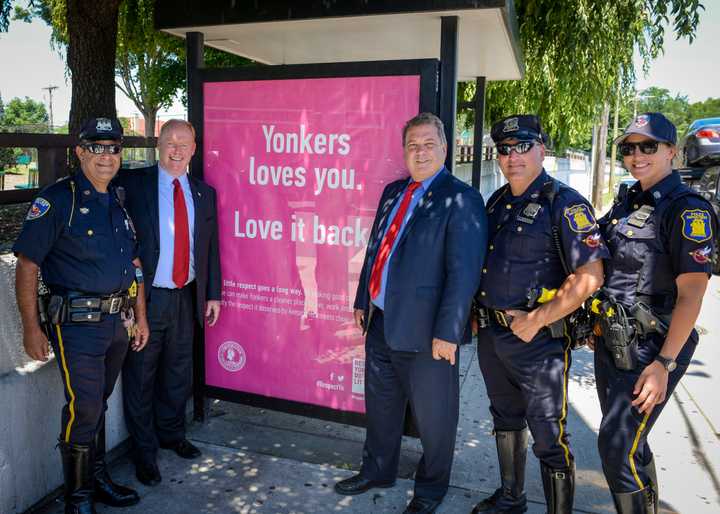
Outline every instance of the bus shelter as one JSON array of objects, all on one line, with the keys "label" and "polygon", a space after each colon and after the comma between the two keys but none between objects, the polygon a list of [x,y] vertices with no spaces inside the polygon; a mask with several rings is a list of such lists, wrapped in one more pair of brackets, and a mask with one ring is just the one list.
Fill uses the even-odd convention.
[{"label": "bus shelter", "polygon": [[[157,0],[155,10],[155,27],[186,39],[188,62],[188,115],[196,130],[198,147],[190,171],[217,188],[219,233],[223,281],[221,318],[216,326],[201,331],[196,339],[194,382],[196,418],[204,417],[205,398],[215,398],[360,425],[364,415],[364,339],[352,320],[352,304],[377,203],[385,184],[405,176],[401,140],[403,122],[421,111],[435,112],[444,122],[448,143],[447,169],[453,170],[458,81],[475,80],[477,97],[467,105],[475,110],[473,185],[479,187],[485,87],[488,80],[520,80],[523,67],[512,0],[313,1]],[[209,69],[204,66],[203,51],[205,45],[249,58],[258,64],[240,68]]]}]

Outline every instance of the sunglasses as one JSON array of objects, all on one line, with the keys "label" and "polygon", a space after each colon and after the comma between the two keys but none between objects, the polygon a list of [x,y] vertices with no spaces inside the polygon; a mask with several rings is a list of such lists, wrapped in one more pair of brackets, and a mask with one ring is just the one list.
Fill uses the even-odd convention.
[{"label": "sunglasses", "polygon": [[119,154],[122,150],[122,146],[119,144],[111,144],[105,145],[98,143],[90,143],[81,145],[81,147],[93,154],[99,155],[100,154],[107,153],[112,155]]},{"label": "sunglasses", "polygon": [[513,150],[518,154],[524,154],[530,151],[534,146],[538,142],[534,141],[521,141],[515,144],[509,144],[503,143],[496,145],[497,150],[499,154],[505,156],[509,156]]},{"label": "sunglasses", "polygon": [[657,152],[659,145],[659,141],[643,141],[638,143],[631,143],[625,142],[618,145],[618,149],[621,155],[626,156],[632,156],[635,152],[635,148],[639,148],[642,153],[648,155],[654,154]]}]

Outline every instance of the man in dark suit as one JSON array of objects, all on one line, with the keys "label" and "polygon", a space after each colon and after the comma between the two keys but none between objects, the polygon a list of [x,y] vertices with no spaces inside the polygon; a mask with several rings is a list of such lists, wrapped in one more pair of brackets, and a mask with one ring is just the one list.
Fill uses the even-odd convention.
[{"label": "man in dark suit", "polygon": [[122,174],[120,180],[127,193],[126,206],[135,224],[146,283],[150,340],[144,351],[135,353],[126,359],[123,370],[123,387],[126,424],[133,442],[137,478],[146,485],[155,485],[162,480],[156,462],[158,446],[174,450],[180,457],[192,459],[200,456],[200,451],[185,438],[185,406],[191,392],[194,318],[201,324],[206,318],[209,326],[213,326],[219,317],[221,286],[216,205],[216,193],[212,187],[187,174],[187,166],[196,149],[194,128],[185,120],[170,120],[163,125],[158,141],[159,165]]},{"label": "man in dark suit", "polygon": [[367,250],[354,305],[356,323],[367,332],[365,378],[367,427],[362,466],[359,474],[337,483],[334,488],[339,494],[350,495],[362,493],[374,487],[392,487],[396,479],[406,405],[409,401],[424,450],[416,474],[414,495],[404,514],[431,514],[437,509],[448,489],[459,411],[458,345],[469,340],[468,322],[471,300],[479,285],[486,244],[486,217],[482,197],[477,191],[455,178],[444,168],[447,146],[442,122],[435,115],[423,113],[408,121],[403,130],[404,158],[411,177],[388,184],[382,195]]}]

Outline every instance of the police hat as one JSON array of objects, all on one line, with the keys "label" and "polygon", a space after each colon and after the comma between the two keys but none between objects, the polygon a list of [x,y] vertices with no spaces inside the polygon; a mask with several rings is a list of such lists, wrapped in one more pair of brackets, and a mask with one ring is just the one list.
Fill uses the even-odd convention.
[{"label": "police hat", "polygon": [[541,127],[540,118],[536,115],[513,115],[502,119],[493,124],[491,130],[491,137],[496,144],[511,138],[521,140],[538,140],[544,142],[548,139],[543,132]]},{"label": "police hat", "polygon": [[632,134],[639,134],[644,135],[654,140],[675,145],[677,140],[676,126],[662,114],[657,112],[649,112],[637,116],[626,128],[623,134],[614,140],[613,144],[618,144],[623,142],[625,138]]},{"label": "police hat", "polygon": [[123,130],[121,125],[116,118],[91,118],[84,123],[79,135],[79,140],[92,141],[105,140],[122,141],[123,135]]}]

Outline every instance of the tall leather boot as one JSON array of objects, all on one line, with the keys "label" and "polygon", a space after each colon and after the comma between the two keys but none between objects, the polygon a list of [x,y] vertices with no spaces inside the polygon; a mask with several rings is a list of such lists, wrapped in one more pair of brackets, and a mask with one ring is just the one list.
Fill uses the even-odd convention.
[{"label": "tall leather boot", "polygon": [[541,462],[541,473],[548,514],[571,514],[573,505],[574,496],[575,474],[574,464],[567,468],[557,469],[552,469]]},{"label": "tall leather boot", "polygon": [[105,419],[103,415],[100,427],[96,434],[94,443],[95,455],[93,470],[94,484],[94,501],[115,507],[125,507],[137,504],[140,500],[138,493],[130,488],[120,485],[114,483],[108,473],[105,460],[106,447],[105,446]]},{"label": "tall leather boot", "polygon": [[93,490],[92,466],[93,456],[92,445],[82,445],[60,442],[59,444],[62,460],[65,488],[65,514],[96,514],[94,507],[92,494]]},{"label": "tall leather boot", "polygon": [[650,487],[647,486],[640,490],[628,493],[618,493],[612,492],[613,500],[618,514],[656,514],[653,497],[653,493]]},{"label": "tall leather boot", "polygon": [[524,489],[525,473],[528,438],[528,430],[524,429],[519,431],[495,431],[497,449],[501,481],[501,487],[490,496],[479,503],[472,509],[472,514],[486,513],[491,514],[521,514],[527,511],[527,501]]},{"label": "tall leather boot", "polygon": [[644,470],[648,476],[650,480],[650,486],[653,497],[653,501],[655,513],[659,513],[659,484],[654,460],[654,456],[647,465],[643,466]]}]

